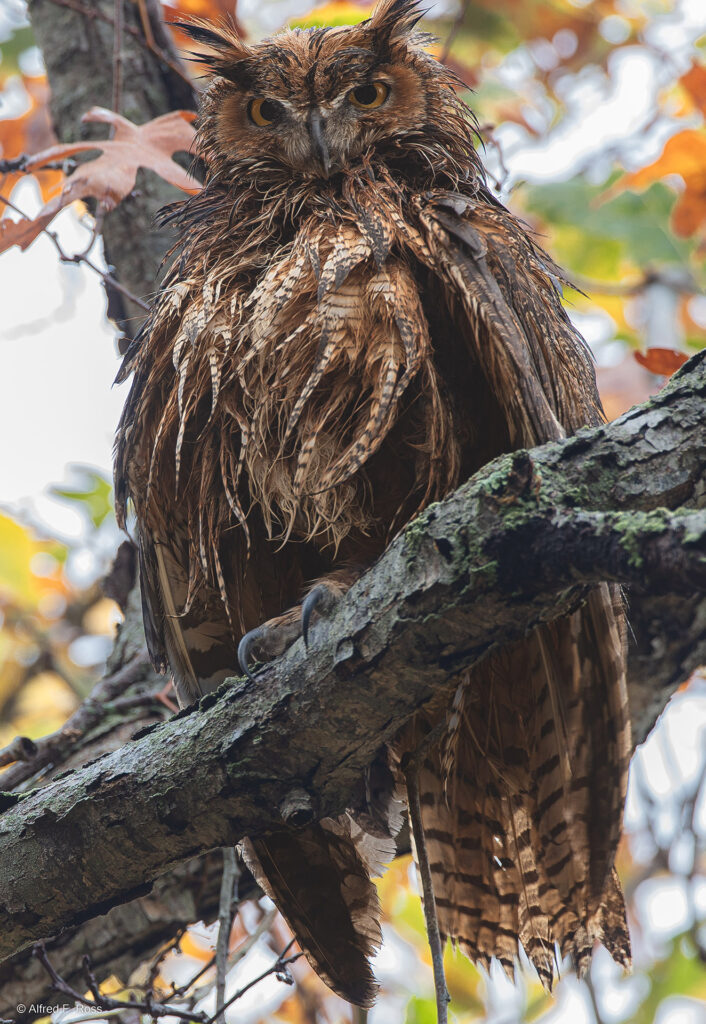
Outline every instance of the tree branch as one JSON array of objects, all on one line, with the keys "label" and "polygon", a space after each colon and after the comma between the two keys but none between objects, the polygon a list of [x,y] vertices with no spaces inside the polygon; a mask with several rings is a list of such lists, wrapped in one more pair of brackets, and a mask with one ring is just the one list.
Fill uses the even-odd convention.
[{"label": "tree branch", "polygon": [[[313,627],[308,653],[299,642],[254,681],[235,680],[168,722],[149,729],[135,741],[34,793],[7,795],[0,821],[0,955],[6,956],[40,938],[148,891],[154,879],[179,861],[281,824],[278,808],[293,785],[310,792],[320,815],[339,813],[357,793],[365,766],[421,705],[448,687],[452,676],[536,625],[576,608],[586,585],[608,579],[655,593],[692,597],[706,592],[706,425],[702,413],[706,389],[706,356],[694,357],[656,398],[610,424],[528,452],[517,452],[494,461],[446,500],[430,507],[395,540],[375,566],[358,581],[329,618]],[[704,641],[703,628],[688,641],[700,658]],[[683,506],[670,514],[662,506]]]}]

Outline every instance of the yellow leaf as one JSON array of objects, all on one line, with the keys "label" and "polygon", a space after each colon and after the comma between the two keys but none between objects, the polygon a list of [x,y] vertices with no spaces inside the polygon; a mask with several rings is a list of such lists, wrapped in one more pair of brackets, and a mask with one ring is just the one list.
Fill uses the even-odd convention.
[{"label": "yellow leaf", "polygon": [[31,571],[30,564],[33,556],[40,550],[40,546],[28,530],[7,516],[0,515],[0,599],[9,600],[17,604],[34,605],[38,599],[41,591],[41,584]]}]

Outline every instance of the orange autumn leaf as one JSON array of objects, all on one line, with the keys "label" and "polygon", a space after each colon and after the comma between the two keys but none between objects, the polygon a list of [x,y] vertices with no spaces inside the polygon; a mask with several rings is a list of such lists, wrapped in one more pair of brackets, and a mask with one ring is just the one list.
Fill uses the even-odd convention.
[{"label": "orange autumn leaf", "polygon": [[706,116],[706,66],[693,62],[690,68],[679,80],[681,84],[689,95],[698,109]]},{"label": "orange autumn leaf", "polygon": [[706,224],[706,130],[689,129],[678,133],[668,140],[660,157],[651,164],[637,171],[622,176],[601,198],[606,201],[625,189],[642,189],[669,175],[680,175],[684,181],[685,188],[673,210],[672,225],[675,233],[683,237],[693,234]]},{"label": "orange autumn leaf", "polygon": [[[45,75],[40,76],[23,76],[23,85],[29,101],[29,108],[17,117],[0,119],[0,157],[5,160],[12,160],[24,154],[37,152],[57,143],[53,130],[48,105],[50,91]],[[36,175],[43,199],[47,200],[55,191],[64,176],[60,170],[52,169],[41,169]],[[0,177],[0,195],[8,197],[17,182],[22,176],[22,172],[12,172]]]},{"label": "orange autumn leaf", "polygon": [[199,182],[173,161],[172,154],[177,151],[189,151],[195,134],[192,125],[195,115],[188,111],[175,111],[138,126],[120,115],[102,108],[94,107],[83,116],[83,122],[111,124],[116,130],[113,139],[53,146],[30,157],[23,166],[26,171],[35,172],[46,165],[80,153],[96,150],[102,151],[100,156],[83,164],[67,180],[60,192],[46,203],[35,218],[14,222],[6,218],[1,222],[0,253],[15,244],[24,249],[47,225],[57,213],[75,200],[92,197],[98,200],[104,210],[111,210],[132,191],[135,185],[137,172],[140,167],[151,169],[165,180],[192,195],[201,189]]},{"label": "orange autumn leaf", "polygon": [[706,177],[706,131],[697,129],[688,129],[673,135],[667,142],[660,157],[651,164],[635,172],[626,175],[619,181],[623,188],[643,188],[670,174],[679,174],[686,180],[697,176]]},{"label": "orange autumn leaf", "polygon": [[166,22],[174,21],[174,15],[205,18],[212,21],[218,21],[224,19],[237,22],[237,3],[233,0],[177,0],[172,4],[163,4],[163,11]]},{"label": "orange autumn leaf", "polygon": [[671,376],[675,372],[687,361],[688,357],[685,353],[673,349],[657,347],[650,347],[645,354],[638,352],[633,353],[635,360],[655,375]]},{"label": "orange autumn leaf", "polygon": [[0,221],[0,254],[14,245],[18,245],[23,252],[50,223],[53,218],[54,213],[43,216],[39,215],[35,218],[21,218],[15,221],[9,217],[3,217]]}]

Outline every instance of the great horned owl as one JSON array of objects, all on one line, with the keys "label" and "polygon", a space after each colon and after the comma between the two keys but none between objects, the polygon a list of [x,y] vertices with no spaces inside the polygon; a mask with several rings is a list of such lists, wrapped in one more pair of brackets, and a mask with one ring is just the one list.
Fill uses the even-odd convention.
[{"label": "great horned owl", "polygon": [[[421,15],[417,0],[381,0],[369,19],[354,27],[289,31],[251,46],[226,26],[189,25],[213,74],[200,114],[197,149],[207,168],[204,189],[165,214],[182,235],[164,286],[120,373],[135,373],[117,440],[116,493],[122,518],[129,498],[136,512],[146,633],[154,665],[171,670],[182,706],[216,686],[255,653],[263,660],[282,650],[383,551],[393,535],[429,502],[441,498],[495,455],[554,439],[603,419],[591,359],[561,306],[556,266],[488,189],[476,150],[476,126],[453,74],[424,50],[430,38],[414,30]],[[458,679],[454,701],[421,713],[393,748],[398,758],[441,721],[449,723],[444,738],[427,754],[421,774],[422,810],[440,929],[479,963],[497,957],[510,974],[521,943],[545,983],[551,983],[558,950],[584,968],[597,939],[623,964],[630,959],[624,908],[614,868],[630,749],[620,603],[604,584],[591,591],[579,612],[542,627]],[[295,932],[311,964],[334,990],[353,1002],[369,1005],[376,991],[368,957],[379,941],[379,907],[370,874],[389,850],[376,817],[365,810],[296,830],[285,828],[244,843],[247,860]]]}]

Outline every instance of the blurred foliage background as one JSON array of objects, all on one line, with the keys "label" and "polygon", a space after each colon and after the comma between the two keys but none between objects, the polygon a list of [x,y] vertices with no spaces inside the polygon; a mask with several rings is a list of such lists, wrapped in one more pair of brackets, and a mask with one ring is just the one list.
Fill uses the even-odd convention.
[{"label": "blurred foliage background", "polygon": [[[466,97],[482,124],[488,172],[501,198],[528,221],[577,286],[565,295],[570,312],[594,349],[605,408],[611,418],[653,393],[684,359],[706,344],[706,2],[697,0],[445,0],[430,4],[426,25],[439,37],[434,49],[471,88]],[[636,971],[627,978],[599,951],[589,977],[579,982],[568,967],[554,995],[545,994],[526,964],[513,987],[499,971],[484,976],[453,951],[446,953],[454,1021],[525,1022],[705,1024],[706,1013],[706,681],[699,674],[683,687],[634,761],[619,871],[628,896]],[[14,759],[9,746],[17,734],[34,740],[56,729],[78,707],[102,673],[121,612],[100,586],[120,540],[113,516],[107,449],[104,466],[71,466],[63,483],[38,479],[36,493],[0,507],[0,766]],[[3,270],[31,256],[9,240],[21,199],[33,208],[57,195],[66,179],[61,163],[28,176],[17,169],[17,159],[55,144],[48,108],[49,89],[21,0],[5,0],[0,17],[0,195],[6,206],[0,225]],[[411,860],[400,857],[379,883],[385,918],[385,943],[376,968],[384,989],[370,1024],[431,1024],[435,1019],[430,962]],[[296,962],[292,988],[270,976],[233,1004],[227,1020],[238,1023],[363,1021]],[[144,990],[147,976],[157,994],[183,988],[196,1008],[214,1009],[212,953],[216,926],[190,928],[175,949],[131,978],[112,978],[105,991]],[[263,972],[288,941],[286,927],[263,902],[242,905],[232,927],[229,993]],[[255,39],[284,25],[344,25],[367,16],[369,4],[338,0],[310,9],[306,0],[243,0],[236,13],[242,31]],[[164,0],[164,15],[235,16],[230,0]],[[56,528],[56,517],[33,498],[45,490],[76,511],[82,525],[69,536]],[[100,344],[79,301],[68,312],[87,345]],[[87,209],[76,202],[69,216],[92,229]],[[101,269],[100,239],[91,234],[92,260]],[[26,322],[32,320],[33,281],[27,282]],[[0,333],[2,373],[13,375]],[[13,322],[2,327],[6,337],[23,326]],[[22,431],[26,424],[12,423],[4,431]],[[26,421],[34,415],[28,393]],[[51,447],[51,435],[36,442]]]}]

